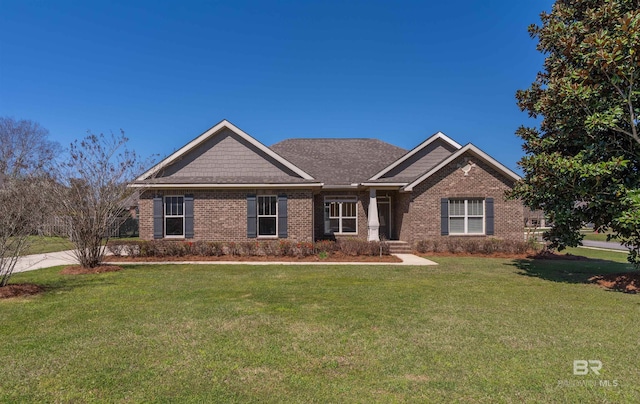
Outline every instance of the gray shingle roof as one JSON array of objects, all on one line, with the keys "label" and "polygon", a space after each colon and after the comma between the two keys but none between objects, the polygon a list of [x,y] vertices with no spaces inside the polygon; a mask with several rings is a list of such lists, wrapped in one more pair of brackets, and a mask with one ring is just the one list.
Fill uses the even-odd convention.
[{"label": "gray shingle roof", "polygon": [[272,150],[326,185],[340,185],[364,182],[405,154],[407,150],[376,139],[301,138],[284,140],[271,146]]}]

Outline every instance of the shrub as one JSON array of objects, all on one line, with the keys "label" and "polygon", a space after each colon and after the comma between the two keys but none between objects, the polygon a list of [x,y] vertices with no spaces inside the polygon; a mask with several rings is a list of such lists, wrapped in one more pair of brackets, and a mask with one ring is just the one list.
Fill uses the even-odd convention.
[{"label": "shrub", "polygon": [[350,238],[345,239],[340,239],[336,244],[338,250],[344,254],[354,256],[360,255],[365,256],[378,256],[382,251],[382,255],[389,255],[389,245],[387,242],[369,241]]},{"label": "shrub", "polygon": [[331,240],[320,240],[315,242],[315,249],[317,253],[325,253],[325,254],[337,251],[338,249],[337,244],[335,241]]},{"label": "shrub", "polygon": [[288,241],[282,240],[281,239],[278,243],[278,252],[277,256],[288,256],[292,255],[293,251],[292,243]]},{"label": "shrub", "polygon": [[198,241],[193,244],[192,249],[193,254],[200,256],[222,256],[222,244],[218,242]]},{"label": "shrub", "polygon": [[164,247],[164,251],[167,256],[174,257],[180,257],[186,255],[188,251],[188,248],[186,243],[178,241],[177,242],[171,241],[166,241],[163,246]]},{"label": "shrub", "polygon": [[159,245],[160,241],[152,240],[150,241],[144,241],[139,244],[140,252],[140,256],[145,257],[162,256],[161,250]]},{"label": "shrub", "polygon": [[382,250],[382,255],[389,255],[389,244],[385,242],[372,242],[351,238],[353,239],[343,239],[338,242],[329,240],[319,241],[315,243],[305,242],[295,242],[284,240],[234,242],[186,241],[156,240],[111,240],[107,245],[108,250],[114,255],[118,257],[126,255],[132,257],[181,257],[190,255],[203,256],[217,256],[228,255],[245,257],[252,256],[267,256],[276,257],[280,256],[299,257],[305,257],[321,253],[326,257],[335,252],[339,251],[346,255],[378,256]]},{"label": "shrub", "polygon": [[133,257],[137,257],[140,255],[140,251],[141,249],[139,243],[140,242],[127,242],[124,246],[124,253],[128,256]]},{"label": "shrub", "polygon": [[110,242],[107,245],[107,250],[115,256],[119,258],[122,254],[123,249],[124,251],[124,245],[120,243],[112,242],[114,243]]},{"label": "shrub", "polygon": [[312,243],[306,242],[299,242],[292,246],[292,250],[291,252],[293,256],[300,257],[306,257],[314,254],[314,248]]},{"label": "shrub", "polygon": [[262,243],[261,248],[264,255],[269,256],[279,256],[281,251],[278,245],[278,241],[266,241]]},{"label": "shrub", "polygon": [[459,253],[476,254],[484,254],[489,255],[497,253],[514,254],[523,254],[537,249],[535,242],[527,241],[504,240],[495,238],[472,238],[453,237],[449,238],[439,238],[420,240],[416,243],[415,248],[418,253],[432,253],[447,252],[455,254]]}]

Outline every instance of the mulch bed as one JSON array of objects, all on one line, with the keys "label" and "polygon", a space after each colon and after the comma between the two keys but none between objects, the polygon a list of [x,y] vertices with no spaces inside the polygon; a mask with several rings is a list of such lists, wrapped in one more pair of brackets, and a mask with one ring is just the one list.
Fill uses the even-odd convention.
[{"label": "mulch bed", "polygon": [[123,268],[119,266],[115,265],[103,265],[92,268],[84,268],[79,265],[69,266],[64,268],[59,274],[69,275],[90,274],[95,274],[109,272],[114,272],[122,270]]},{"label": "mulch bed", "polygon": [[294,257],[284,256],[280,257],[268,256],[245,256],[245,257],[226,255],[222,256],[194,256],[190,255],[178,257],[174,256],[158,257],[144,257],[108,256],[104,259],[109,262],[174,262],[193,261],[208,262],[229,261],[240,262],[244,261],[249,262],[384,262],[403,262],[398,257],[390,255],[386,256],[352,256],[335,253],[323,259],[315,255],[304,257]]},{"label": "mulch bed", "polygon": [[629,293],[636,293],[640,292],[640,272],[636,272],[632,273],[623,273],[600,275],[589,278],[589,281],[607,289]]},{"label": "mulch bed", "polygon": [[24,283],[22,284],[10,284],[0,288],[0,299],[6,298],[19,297],[39,294],[45,291],[45,288],[41,286],[34,284]]}]

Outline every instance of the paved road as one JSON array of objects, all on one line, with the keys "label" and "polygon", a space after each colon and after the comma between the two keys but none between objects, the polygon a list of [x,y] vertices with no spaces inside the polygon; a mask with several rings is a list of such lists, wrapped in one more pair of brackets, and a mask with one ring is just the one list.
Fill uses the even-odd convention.
[{"label": "paved road", "polygon": [[626,251],[628,251],[628,248],[619,243],[611,241],[607,242],[608,241],[601,241],[583,240],[582,242],[583,246],[587,247],[591,247],[607,249]]},{"label": "paved road", "polygon": [[13,272],[15,273],[28,271],[62,265],[71,265],[77,263],[72,251],[68,251],[54,252],[41,254],[37,254],[20,257]]}]

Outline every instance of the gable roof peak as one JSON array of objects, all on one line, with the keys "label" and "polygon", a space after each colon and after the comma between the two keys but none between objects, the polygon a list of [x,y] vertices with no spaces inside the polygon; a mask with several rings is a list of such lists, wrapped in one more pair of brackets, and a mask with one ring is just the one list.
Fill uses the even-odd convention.
[{"label": "gable roof peak", "polygon": [[386,174],[413,156],[417,153],[425,148],[437,140],[441,140],[447,143],[457,150],[461,150],[462,146],[447,136],[442,132],[438,131],[414,148],[408,152],[403,156],[379,172],[369,179],[370,181],[379,179]]},{"label": "gable roof peak", "polygon": [[412,191],[415,186],[419,184],[462,155],[467,152],[471,152],[479,158],[494,167],[499,172],[517,182],[521,177],[470,142],[465,145],[445,159],[439,164],[427,172],[404,187],[404,191]]},{"label": "gable roof peak", "polygon": [[157,173],[164,168],[174,163],[218,133],[225,128],[230,130],[245,140],[270,157],[274,159],[304,179],[313,181],[313,177],[260,142],[236,126],[226,119],[223,119],[200,135],[172,154],[165,158],[149,170],[137,178],[136,181],[142,181]]}]

